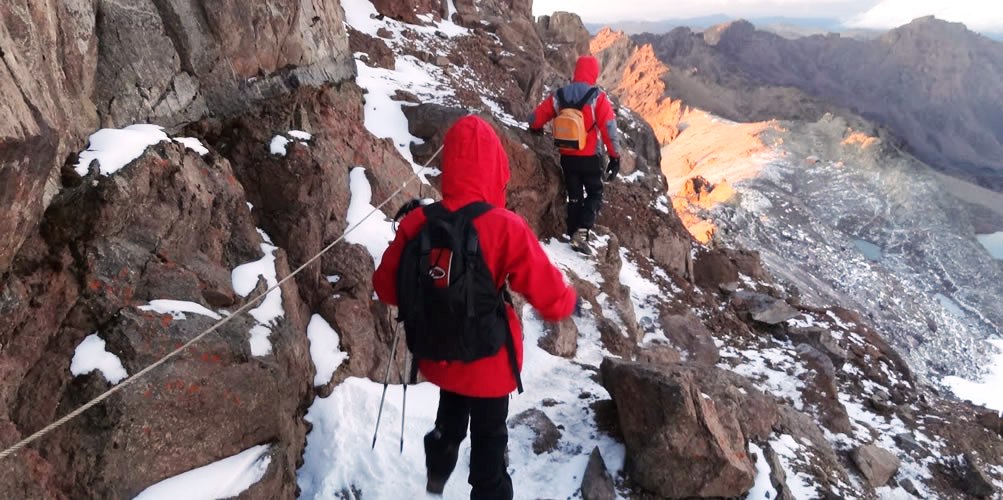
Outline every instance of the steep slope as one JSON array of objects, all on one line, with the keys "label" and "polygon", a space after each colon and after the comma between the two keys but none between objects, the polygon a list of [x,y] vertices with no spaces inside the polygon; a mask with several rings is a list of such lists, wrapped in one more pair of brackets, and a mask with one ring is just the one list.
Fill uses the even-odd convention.
[{"label": "steep slope", "polygon": [[687,86],[673,86],[670,95],[727,118],[744,122],[776,118],[818,120],[830,107],[811,105],[811,101],[823,101],[850,110],[887,128],[921,159],[947,173],[998,191],[1003,191],[1001,122],[1001,69],[1003,65],[1003,44],[969,31],[962,25],[923,17],[870,41],[832,36],[815,36],[791,40],[757,29],[747,22],[737,21],[714,27],[701,34],[679,29],[665,35],[640,35],[633,38],[640,45],[651,44],[657,56],[669,66],[702,74],[702,78],[726,89],[725,95],[737,93],[744,104],[735,106],[729,97],[718,103]]}]

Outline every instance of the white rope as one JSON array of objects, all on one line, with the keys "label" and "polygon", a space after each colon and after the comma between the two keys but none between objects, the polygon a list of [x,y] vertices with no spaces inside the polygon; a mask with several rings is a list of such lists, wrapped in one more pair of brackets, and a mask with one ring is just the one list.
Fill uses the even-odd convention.
[{"label": "white rope", "polygon": [[274,285],[250,300],[232,314],[219,321],[184,344],[148,366],[132,375],[93,399],[64,416],[6,449],[0,452],[0,460],[14,454],[29,444],[68,422],[163,364],[208,335],[247,311],[259,300],[291,279],[330,250],[364,222],[399,194],[412,182],[416,179],[420,179],[420,174],[442,150],[441,145],[418,171],[399,188],[354,225],[348,228],[342,235],[288,275]]}]

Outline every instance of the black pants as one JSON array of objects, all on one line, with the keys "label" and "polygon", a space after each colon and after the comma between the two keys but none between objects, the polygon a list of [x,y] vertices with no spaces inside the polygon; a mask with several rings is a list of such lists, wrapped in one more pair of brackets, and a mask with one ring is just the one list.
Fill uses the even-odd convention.
[{"label": "black pants", "polygon": [[468,397],[442,390],[434,430],[425,436],[426,465],[430,476],[445,478],[451,474],[457,462],[459,445],[465,439],[469,422],[471,441],[470,471],[468,481],[472,487],[471,499],[510,500],[514,497],[511,479],[507,472],[505,461],[508,436],[506,423],[509,400],[507,396],[498,398],[480,398]]},{"label": "black pants", "polygon": [[589,229],[593,227],[602,203],[603,186],[602,179],[604,165],[601,156],[569,156],[561,155],[561,164],[564,174],[565,185],[568,193],[567,220],[567,230],[569,235],[581,228]]}]

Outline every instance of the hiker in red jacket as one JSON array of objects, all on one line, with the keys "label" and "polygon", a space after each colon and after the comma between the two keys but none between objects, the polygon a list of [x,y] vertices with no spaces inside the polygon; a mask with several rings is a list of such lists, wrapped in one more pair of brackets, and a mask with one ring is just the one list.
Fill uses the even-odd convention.
[{"label": "hiker in red jacket", "polygon": [[571,238],[571,246],[582,253],[590,253],[587,242],[602,203],[603,185],[602,143],[610,159],[605,172],[607,182],[613,180],[620,168],[620,152],[615,114],[606,94],[595,86],[600,72],[599,62],[595,57],[587,55],[578,58],[572,82],[547,97],[529,117],[529,130],[534,133],[542,133],[543,127],[565,109],[580,103],[586,137],[583,149],[560,147],[561,161],[568,196],[567,219],[567,231]]},{"label": "hiker in red jacket", "polygon": [[[492,126],[473,115],[459,119],[446,134],[443,149],[441,187],[443,208],[454,212],[474,202],[486,202],[494,207],[473,220],[483,257],[498,291],[506,284],[527,299],[545,320],[556,321],[570,316],[576,305],[576,294],[545,254],[537,238],[524,219],[505,208],[506,188],[510,176],[507,156]],[[491,356],[470,362],[418,360],[420,371],[427,380],[440,387],[440,400],[434,429],[424,438],[429,492],[441,493],[456,463],[460,443],[465,439],[469,420],[471,439],[470,482],[472,499],[513,499],[513,490],[505,462],[509,394],[517,388],[516,370],[521,370],[523,353],[521,324],[516,311],[506,302],[505,314],[514,344],[515,357],[510,358],[506,345]],[[398,272],[403,252],[408,242],[416,237],[426,221],[427,206],[410,212],[402,219],[398,230],[373,277],[375,291],[384,303],[398,305]]]}]

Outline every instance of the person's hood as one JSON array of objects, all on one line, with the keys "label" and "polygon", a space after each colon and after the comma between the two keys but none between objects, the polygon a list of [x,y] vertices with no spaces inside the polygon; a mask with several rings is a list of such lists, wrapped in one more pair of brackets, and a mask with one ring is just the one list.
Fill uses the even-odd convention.
[{"label": "person's hood", "polygon": [[573,81],[585,83],[589,85],[595,85],[597,81],[600,71],[600,65],[598,60],[594,57],[590,55],[585,55],[578,58],[574,72]]},{"label": "person's hood", "polygon": [[441,188],[443,199],[449,208],[454,210],[474,201],[485,201],[497,207],[506,207],[506,187],[510,177],[508,159],[500,140],[491,126],[481,118],[470,114],[458,120],[446,133],[443,150]]}]

